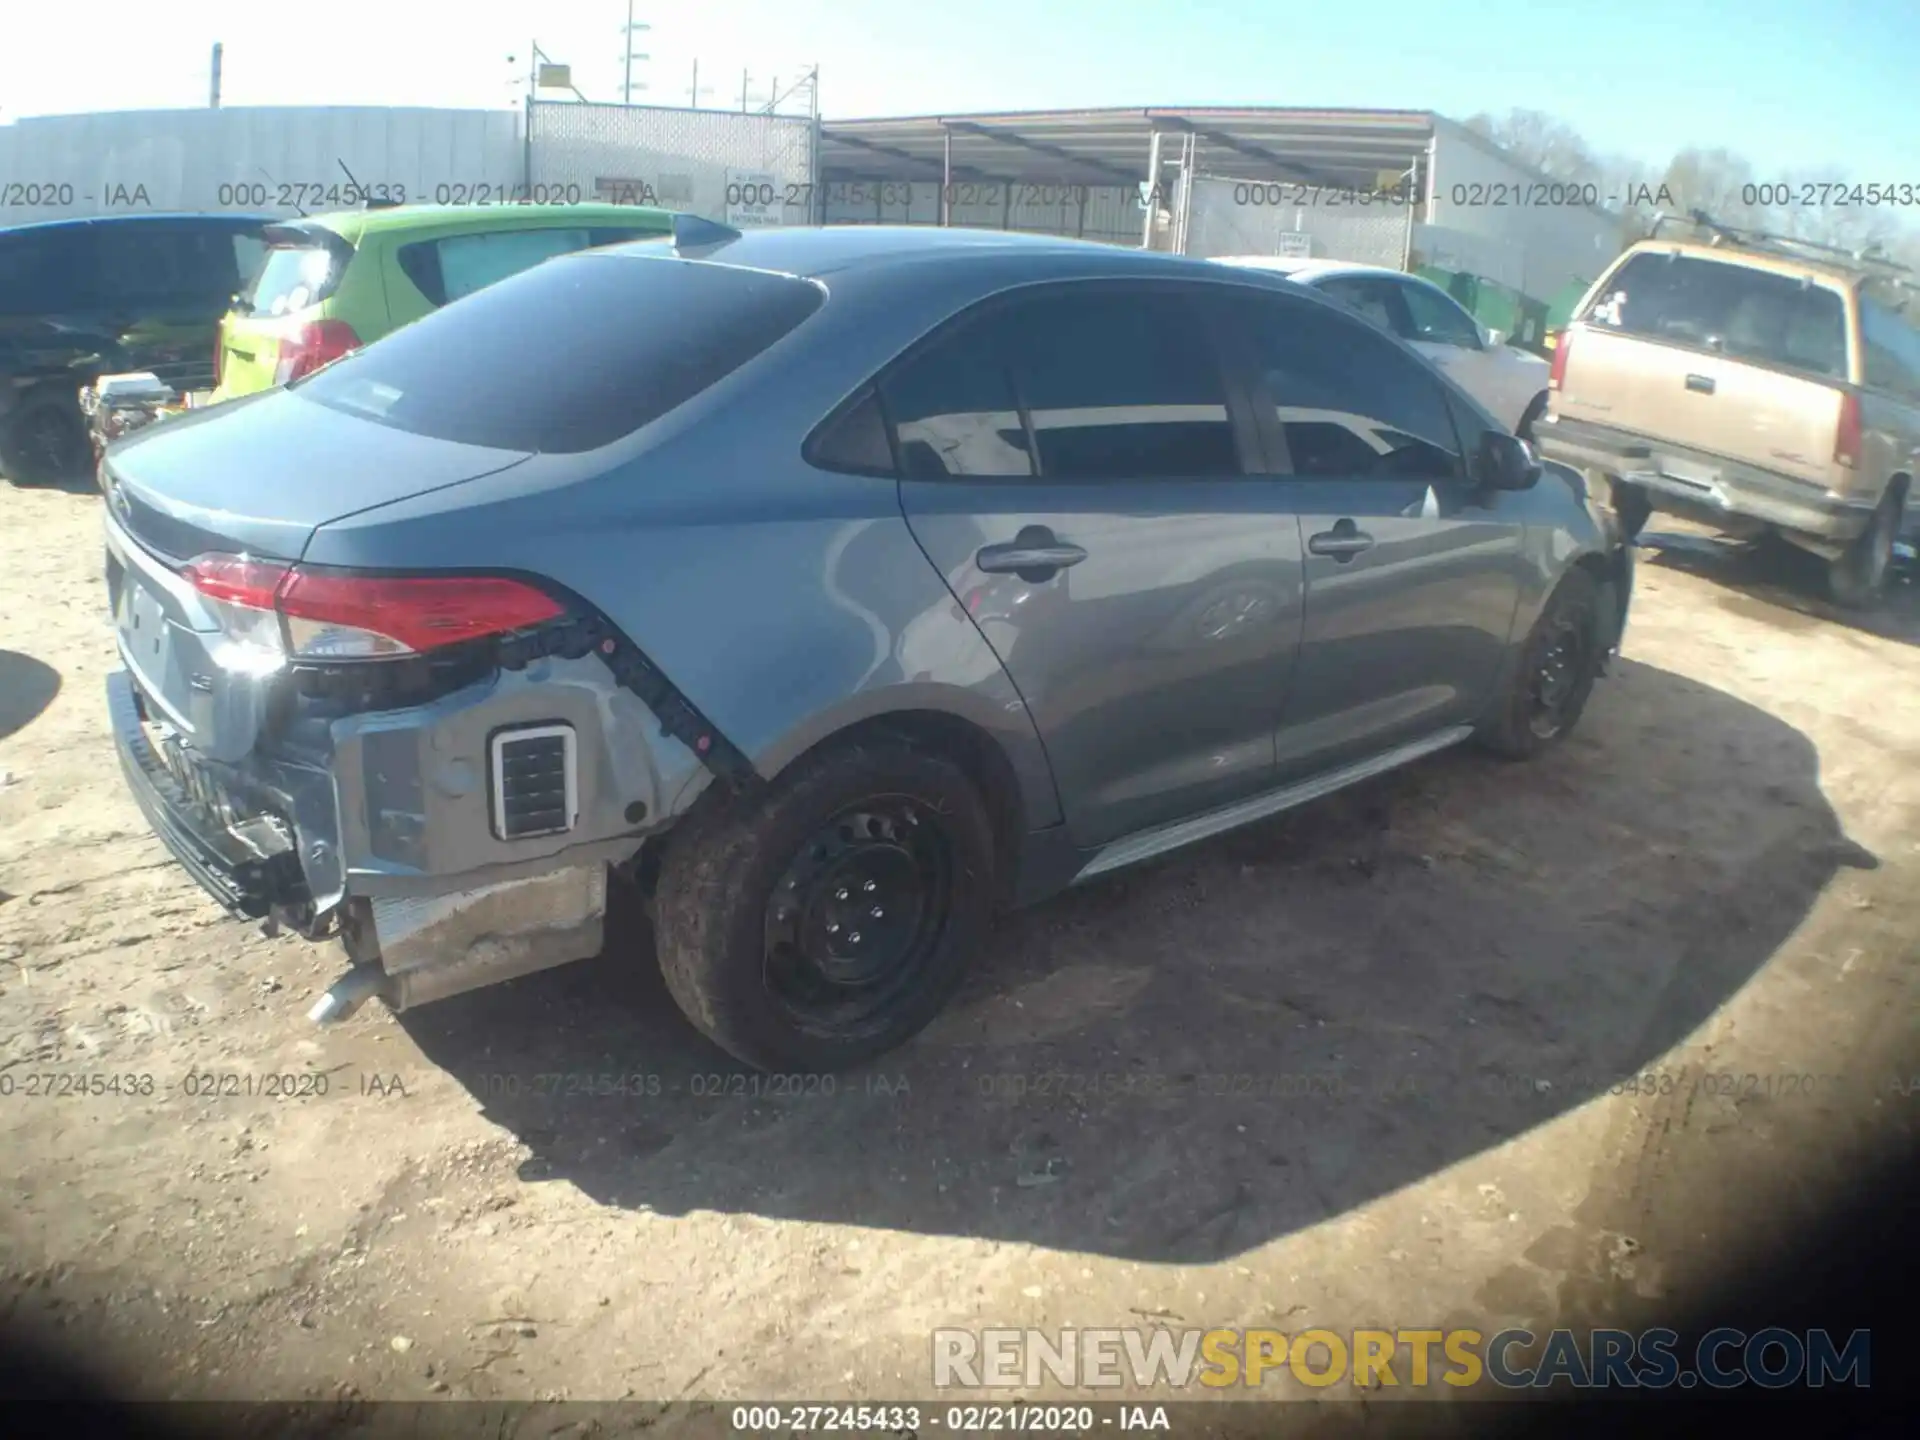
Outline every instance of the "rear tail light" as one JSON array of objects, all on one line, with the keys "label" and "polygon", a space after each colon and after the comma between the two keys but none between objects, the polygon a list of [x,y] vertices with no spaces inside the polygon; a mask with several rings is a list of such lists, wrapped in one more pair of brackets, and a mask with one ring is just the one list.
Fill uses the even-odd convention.
[{"label": "rear tail light", "polygon": [[281,565],[226,555],[202,555],[180,572],[207,601],[231,641],[299,660],[342,661],[394,658],[422,654],[466,641],[514,631],[560,617],[565,608],[547,594],[523,582],[499,577],[439,576],[375,576]]},{"label": "rear tail light", "polygon": [[322,320],[303,324],[280,342],[274,384],[283,385],[308,375],[359,347],[362,343],[353,329],[343,321]]},{"label": "rear tail light", "polygon": [[1862,448],[1862,418],[1859,397],[1855,392],[1843,393],[1836,433],[1834,459],[1837,464],[1851,469],[1857,466]]},{"label": "rear tail light", "polygon": [[1571,331],[1561,330],[1549,338],[1553,353],[1548,384],[1549,391],[1558,392],[1562,389],[1571,343]]}]

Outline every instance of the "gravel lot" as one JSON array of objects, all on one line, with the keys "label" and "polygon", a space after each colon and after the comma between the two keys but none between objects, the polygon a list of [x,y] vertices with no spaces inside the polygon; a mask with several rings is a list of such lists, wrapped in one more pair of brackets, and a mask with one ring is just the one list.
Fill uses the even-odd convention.
[{"label": "gravel lot", "polygon": [[[1874,1153],[1914,1143],[1920,1096],[1920,587],[1904,582],[1886,615],[1843,624],[1757,558],[1681,535],[1645,551],[1626,654],[1567,747],[1530,768],[1457,752],[1006,921],[953,1010],[903,1053],[834,1085],[770,1095],[693,1032],[668,1002],[641,924],[623,922],[602,958],[396,1018],[377,1006],[322,1034],[302,1014],[339,967],[332,951],[230,922],[167,858],[125,793],[106,731],[101,678],[111,667],[94,494],[0,486],[0,1147],[6,1161],[0,1308],[52,1332],[133,1394],[246,1398],[643,1398],[697,1416],[699,1400],[932,1397],[928,1331],[939,1325],[1497,1326],[1653,1322],[1769,1252]],[[319,1073],[326,1094],[264,1096],[264,1076]],[[188,1072],[225,1077],[226,1094],[196,1094]],[[1641,1095],[1613,1082],[1635,1070],[1656,1076]]]}]

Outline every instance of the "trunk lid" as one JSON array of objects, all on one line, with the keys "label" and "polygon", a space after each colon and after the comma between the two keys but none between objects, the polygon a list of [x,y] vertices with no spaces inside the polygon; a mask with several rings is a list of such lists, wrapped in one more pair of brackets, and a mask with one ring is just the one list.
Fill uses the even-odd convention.
[{"label": "trunk lid", "polygon": [[308,401],[295,386],[194,412],[138,432],[109,450],[102,477],[116,518],[133,539],[162,556],[182,562],[208,550],[279,560],[297,560],[317,527],[363,510],[500,471],[527,460],[531,451],[498,449],[417,435]]},{"label": "trunk lid", "polygon": [[1569,348],[1555,410],[1564,417],[1620,427],[1654,441],[1707,452],[1814,485],[1833,484],[1835,443],[1850,369],[1845,294],[1838,282],[1739,264],[1736,260],[1651,250],[1634,253],[1600,289],[1563,344]]}]

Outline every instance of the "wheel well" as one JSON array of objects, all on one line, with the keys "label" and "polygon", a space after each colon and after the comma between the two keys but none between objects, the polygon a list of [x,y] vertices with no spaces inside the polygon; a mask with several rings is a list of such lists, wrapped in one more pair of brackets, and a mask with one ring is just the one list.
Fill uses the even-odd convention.
[{"label": "wheel well", "polygon": [[[908,710],[873,716],[825,736],[782,767],[783,773],[805,758],[829,748],[886,735],[956,762],[982,795],[992,824],[995,858],[995,883],[1003,899],[1010,899],[1026,831],[1019,781],[1011,763],[988,732],[968,720],[939,711]],[[642,848],[628,867],[643,895],[649,896],[667,849],[689,829],[736,802],[728,786],[710,782],[680,821]],[[750,791],[744,803],[752,804]]]},{"label": "wheel well", "polygon": [[996,883],[1005,895],[1018,871],[1019,852],[1026,830],[1018,776],[1001,748],[987,732],[969,720],[941,711],[911,710],[876,716],[826,738],[815,749],[874,734],[894,735],[917,747],[944,756],[959,765],[980,792],[988,810],[994,833]]}]

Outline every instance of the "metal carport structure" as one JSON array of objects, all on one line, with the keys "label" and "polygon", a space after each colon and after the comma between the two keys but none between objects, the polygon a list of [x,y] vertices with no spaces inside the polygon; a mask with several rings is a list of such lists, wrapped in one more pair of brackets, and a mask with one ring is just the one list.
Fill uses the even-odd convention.
[{"label": "metal carport structure", "polygon": [[[1163,208],[1177,204],[1182,177],[1204,174],[1287,188],[1285,194],[1333,198],[1401,189],[1413,200],[1424,197],[1439,118],[1427,111],[1208,107],[1011,112],[827,121],[821,123],[819,173],[831,219],[911,219],[928,223],[992,223],[989,215],[958,219],[955,206],[969,195],[966,187],[997,187],[1008,228],[1056,228],[1018,223],[1013,214],[1026,190],[1066,190],[1104,210],[1123,197],[1132,213],[1133,244],[1151,240],[1151,215],[1142,215],[1141,194],[1154,192]],[[875,214],[837,215],[833,210],[860,209],[876,186],[899,202],[918,212],[931,200],[934,214],[891,215],[887,204],[875,204]],[[1110,219],[1097,238],[1122,239]]]}]

